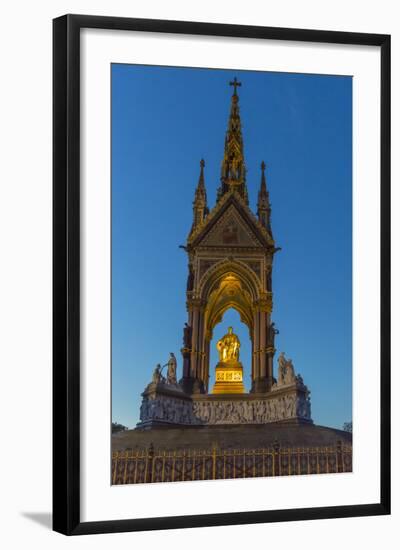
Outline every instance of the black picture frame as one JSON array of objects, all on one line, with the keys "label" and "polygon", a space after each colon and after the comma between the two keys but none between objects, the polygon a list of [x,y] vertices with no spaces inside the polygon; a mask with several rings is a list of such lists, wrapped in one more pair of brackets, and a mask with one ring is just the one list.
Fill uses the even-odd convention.
[{"label": "black picture frame", "polygon": [[[390,514],[390,36],[386,35],[207,23],[78,15],[65,15],[53,21],[53,272],[53,530],[70,535],[227,525],[378,515]],[[381,489],[380,502],[369,504],[265,511],[261,510],[245,512],[91,522],[82,523],[80,519],[80,31],[85,28],[109,29],[139,32],[151,32],[281,40],[371,46],[379,46],[381,51],[381,134],[380,138],[381,168],[380,176],[381,210],[381,349],[380,390],[381,410],[380,475]]]}]

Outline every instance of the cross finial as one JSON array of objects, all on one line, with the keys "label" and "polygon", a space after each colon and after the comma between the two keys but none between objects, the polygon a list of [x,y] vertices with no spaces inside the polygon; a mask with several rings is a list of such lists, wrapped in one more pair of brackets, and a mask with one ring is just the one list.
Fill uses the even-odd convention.
[{"label": "cross finial", "polygon": [[261,169],[263,173],[264,172],[266,167],[266,165],[264,161],[262,161],[261,165]]},{"label": "cross finial", "polygon": [[236,97],[237,93],[237,87],[239,87],[241,86],[241,82],[238,81],[236,77],[235,76],[234,80],[229,83],[229,85],[234,87],[234,94]]}]

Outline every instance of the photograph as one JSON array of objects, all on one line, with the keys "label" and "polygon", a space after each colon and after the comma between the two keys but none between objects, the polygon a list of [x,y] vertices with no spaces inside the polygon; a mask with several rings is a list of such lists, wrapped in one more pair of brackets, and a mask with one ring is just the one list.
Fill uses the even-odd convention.
[{"label": "photograph", "polygon": [[111,192],[111,474],[111,485],[247,478],[319,474],[352,474],[352,407],[352,192],[353,76],[111,63]]}]

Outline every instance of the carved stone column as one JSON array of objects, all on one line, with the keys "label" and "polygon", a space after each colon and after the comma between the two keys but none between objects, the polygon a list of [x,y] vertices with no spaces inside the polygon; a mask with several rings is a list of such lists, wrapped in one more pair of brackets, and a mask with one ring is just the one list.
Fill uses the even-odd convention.
[{"label": "carved stone column", "polygon": [[253,326],[252,349],[252,385],[251,392],[256,392],[256,382],[259,377],[259,313],[256,308],[253,315]]},{"label": "carved stone column", "polygon": [[254,357],[256,358],[253,381],[252,392],[261,393],[269,391],[272,385],[272,364],[269,360],[268,354],[267,333],[269,327],[270,317],[270,313],[272,309],[272,293],[265,291],[260,297],[256,304],[256,327],[254,345],[255,350]]},{"label": "carved stone column", "polygon": [[186,379],[190,378],[190,356],[191,352],[190,348],[185,347],[181,347],[181,351],[183,359],[183,379]]},{"label": "carved stone column", "polygon": [[202,379],[204,382],[204,387],[206,394],[208,391],[210,372],[210,340],[211,340],[210,336],[207,332],[204,336],[204,352],[202,364]]},{"label": "carved stone column", "polygon": [[261,310],[260,315],[260,341],[259,358],[260,370],[259,375],[261,379],[266,379],[266,328],[267,322],[266,318],[267,314]]},{"label": "carved stone column", "polygon": [[271,319],[271,314],[269,313],[267,317],[267,323],[266,336],[267,334],[266,343],[266,371],[267,387],[267,391],[270,391],[273,385],[274,381],[273,364],[274,356],[276,352],[275,345],[275,336],[279,333]]},{"label": "carved stone column", "polygon": [[267,369],[266,374],[266,389],[268,392],[271,388],[273,384],[273,360],[275,353],[275,348],[271,347],[267,347],[266,352],[266,365]]},{"label": "carved stone column", "polygon": [[189,316],[188,321],[190,321],[184,325],[186,325],[183,331],[183,346],[181,350],[183,361],[182,377],[180,381],[180,384],[184,391],[189,394],[192,392],[191,363],[191,357],[192,335],[192,328],[191,324],[193,320],[191,312],[189,312]]},{"label": "carved stone column", "polygon": [[196,376],[201,382],[205,392],[206,384],[206,367],[205,362],[206,350],[206,346],[205,329],[204,308],[200,304],[199,313],[199,326],[198,330],[197,361],[197,369]]},{"label": "carved stone column", "polygon": [[203,350],[203,336],[204,332],[203,327],[203,308],[200,299],[192,298],[187,302],[192,330],[192,334],[190,354],[190,382],[186,384],[186,391],[193,393],[200,393],[204,392],[204,382],[201,376],[202,358],[204,353]]}]

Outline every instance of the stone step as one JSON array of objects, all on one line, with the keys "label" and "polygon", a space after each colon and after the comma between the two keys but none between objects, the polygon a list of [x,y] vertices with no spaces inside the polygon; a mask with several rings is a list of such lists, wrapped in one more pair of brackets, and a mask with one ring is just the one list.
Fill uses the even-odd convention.
[{"label": "stone step", "polygon": [[222,449],[251,449],[272,447],[276,441],[285,448],[335,446],[339,440],[344,444],[352,444],[352,434],[338,429],[308,424],[279,422],[265,425],[198,426],[186,427],[169,427],[153,428],[146,430],[128,430],[112,435],[112,451],[131,449],[136,450],[144,450],[152,444],[155,449],[170,450],[195,449],[209,449],[215,447]]}]

